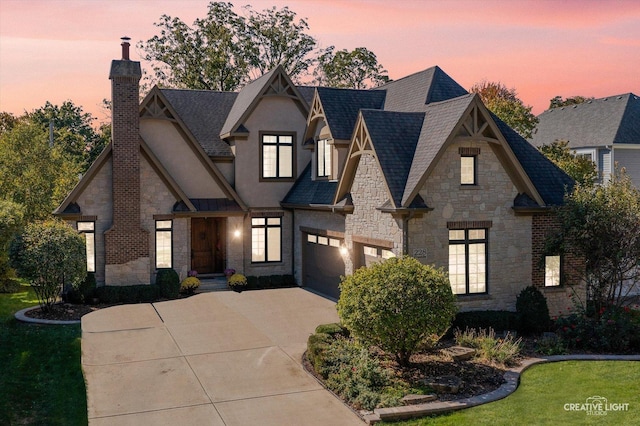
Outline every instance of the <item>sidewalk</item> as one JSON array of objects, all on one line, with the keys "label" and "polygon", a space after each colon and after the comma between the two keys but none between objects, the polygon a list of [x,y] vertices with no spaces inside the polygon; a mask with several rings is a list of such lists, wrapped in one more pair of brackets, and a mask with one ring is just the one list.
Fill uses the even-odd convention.
[{"label": "sidewalk", "polygon": [[318,383],[300,364],[308,337],[317,325],[337,321],[335,303],[299,288],[273,290],[249,291],[243,293],[216,292],[197,295],[186,299],[150,304],[126,305],[103,309],[82,318],[82,365],[87,384],[88,416],[91,425],[237,425],[363,425],[359,417]]}]

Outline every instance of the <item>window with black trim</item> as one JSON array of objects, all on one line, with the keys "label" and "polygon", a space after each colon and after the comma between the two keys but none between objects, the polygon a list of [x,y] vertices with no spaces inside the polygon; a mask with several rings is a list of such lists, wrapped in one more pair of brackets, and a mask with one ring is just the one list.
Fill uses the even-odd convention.
[{"label": "window with black trim", "polygon": [[461,156],[460,167],[461,177],[460,181],[461,185],[476,185],[476,156]]},{"label": "window with black trim", "polygon": [[317,143],[317,177],[330,177],[332,173],[332,148],[327,139],[320,139]]},{"label": "window with black trim", "polygon": [[77,228],[80,233],[84,235],[85,239],[86,251],[86,256],[87,272],[96,272],[96,263],[95,240],[95,222],[91,221],[83,221],[81,222],[77,222]]},{"label": "window with black trim", "polygon": [[449,229],[449,277],[453,294],[475,294],[487,292],[487,282],[488,260],[487,252],[488,240],[487,236],[488,234],[488,229]]},{"label": "window with black trim", "polygon": [[168,268],[172,268],[172,220],[156,220],[155,225],[156,258],[156,269]]},{"label": "window with black trim", "polygon": [[294,178],[294,136],[290,134],[286,135],[268,134],[263,134],[261,138],[261,156],[261,177],[265,179]]},{"label": "window with black trim", "polygon": [[280,262],[282,255],[281,251],[282,243],[281,238],[282,230],[280,217],[254,217],[251,219],[252,233],[252,250],[251,259],[253,263],[272,262]]},{"label": "window with black trim", "polygon": [[545,256],[545,279],[544,283],[545,287],[560,286],[561,284],[561,255],[552,255],[550,256]]}]

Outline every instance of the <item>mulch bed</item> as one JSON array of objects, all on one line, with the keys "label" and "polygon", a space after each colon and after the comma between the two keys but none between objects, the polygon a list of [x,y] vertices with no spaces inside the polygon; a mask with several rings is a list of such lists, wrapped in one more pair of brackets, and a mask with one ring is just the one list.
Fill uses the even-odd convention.
[{"label": "mulch bed", "polygon": [[37,319],[67,321],[79,321],[81,317],[87,314],[106,307],[113,306],[106,304],[87,305],[64,303],[59,303],[51,306],[50,311],[46,312],[39,308],[28,311],[25,314],[26,317]]}]

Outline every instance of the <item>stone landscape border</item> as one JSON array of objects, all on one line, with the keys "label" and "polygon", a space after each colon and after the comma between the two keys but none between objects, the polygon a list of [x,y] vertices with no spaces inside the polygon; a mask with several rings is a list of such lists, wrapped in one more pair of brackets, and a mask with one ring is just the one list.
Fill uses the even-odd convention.
[{"label": "stone landscape border", "polygon": [[33,318],[26,316],[26,313],[32,310],[38,309],[41,307],[38,305],[23,309],[15,313],[14,315],[17,320],[24,322],[37,324],[56,325],[68,325],[79,324],[82,322],[79,320],[66,321],[60,320],[49,320],[45,319]]},{"label": "stone landscape border", "polygon": [[545,363],[576,360],[591,361],[640,361],[640,355],[558,355],[546,357],[525,359],[519,366],[507,370],[504,375],[505,383],[494,391],[481,395],[454,401],[437,401],[416,405],[375,409],[373,414],[364,415],[363,420],[368,424],[374,424],[380,421],[394,421],[426,416],[432,414],[455,411],[476,406],[505,398],[518,388],[521,373],[533,365]]}]

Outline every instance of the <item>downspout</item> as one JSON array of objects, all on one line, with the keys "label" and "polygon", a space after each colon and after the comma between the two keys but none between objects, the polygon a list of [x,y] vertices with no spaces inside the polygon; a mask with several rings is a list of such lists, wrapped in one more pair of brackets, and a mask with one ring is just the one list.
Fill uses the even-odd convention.
[{"label": "downspout", "polygon": [[403,219],[403,253],[402,253],[405,257],[409,252],[408,247],[409,249],[409,240],[408,242],[409,236],[409,227],[408,225],[410,220],[415,216],[415,212],[411,210],[408,215],[404,216]]}]

